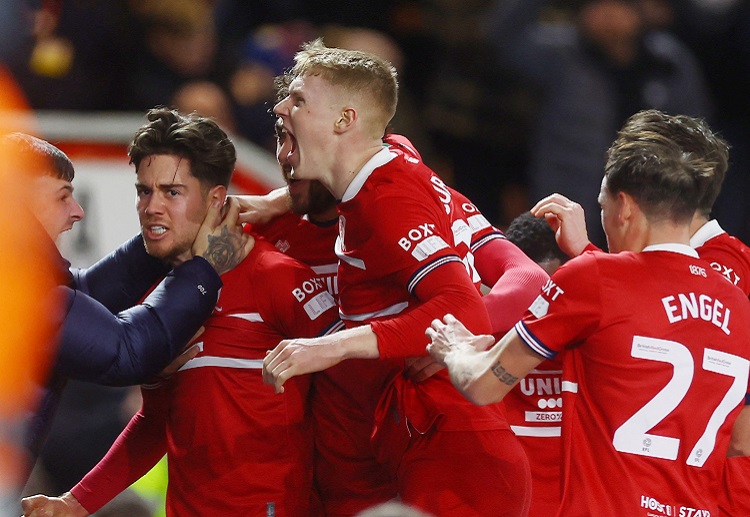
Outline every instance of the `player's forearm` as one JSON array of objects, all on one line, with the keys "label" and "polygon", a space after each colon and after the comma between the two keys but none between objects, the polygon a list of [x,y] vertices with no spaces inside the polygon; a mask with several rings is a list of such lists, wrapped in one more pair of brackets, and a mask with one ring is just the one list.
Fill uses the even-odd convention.
[{"label": "player's forearm", "polygon": [[140,412],[134,416],[104,457],[70,492],[90,514],[98,511],[101,507],[144,475],[157,463],[166,452],[166,441],[167,391],[165,386],[153,389],[142,389],[144,404]]},{"label": "player's forearm", "polygon": [[[473,332],[479,334],[490,333],[489,319],[481,298],[466,276],[465,271],[461,271],[463,278],[458,282],[450,282],[451,275],[446,264],[434,272],[419,285],[418,297],[426,301],[409,312],[389,320],[373,322],[371,325],[378,338],[378,348],[382,358],[398,358],[413,357],[425,355],[425,347],[427,343],[424,332],[433,320],[451,313]],[[445,271],[438,272],[445,267]],[[462,265],[456,266],[463,269]]]}]

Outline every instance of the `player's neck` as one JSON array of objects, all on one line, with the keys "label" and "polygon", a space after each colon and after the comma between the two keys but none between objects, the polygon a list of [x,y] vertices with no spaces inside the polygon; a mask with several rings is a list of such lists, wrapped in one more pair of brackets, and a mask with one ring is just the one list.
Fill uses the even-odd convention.
[{"label": "player's neck", "polygon": [[359,145],[352,145],[347,147],[345,143],[340,150],[332,177],[332,182],[330,186],[326,185],[334,196],[340,200],[343,196],[349,186],[365,165],[370,159],[382,149],[382,142],[378,141],[374,143],[363,142]]},{"label": "player's neck", "polygon": [[675,243],[684,244],[689,246],[691,233],[691,228],[689,224],[679,224],[669,221],[663,221],[659,223],[650,225],[649,229],[643,241],[643,245],[642,249],[647,246],[671,243]]},{"label": "player's neck", "polygon": [[328,226],[333,222],[337,220],[339,215],[336,207],[334,206],[327,210],[322,212],[316,213],[308,213],[308,219],[315,224],[321,226]]}]

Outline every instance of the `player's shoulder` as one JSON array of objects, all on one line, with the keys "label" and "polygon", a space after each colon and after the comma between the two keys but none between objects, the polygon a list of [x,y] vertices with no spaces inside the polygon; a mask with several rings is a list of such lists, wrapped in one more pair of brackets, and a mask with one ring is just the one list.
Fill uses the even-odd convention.
[{"label": "player's shoulder", "polygon": [[255,255],[255,263],[254,274],[262,276],[272,275],[276,280],[284,276],[284,272],[295,270],[307,270],[312,271],[309,267],[298,260],[280,251],[273,244],[262,238],[257,240],[253,251]]}]

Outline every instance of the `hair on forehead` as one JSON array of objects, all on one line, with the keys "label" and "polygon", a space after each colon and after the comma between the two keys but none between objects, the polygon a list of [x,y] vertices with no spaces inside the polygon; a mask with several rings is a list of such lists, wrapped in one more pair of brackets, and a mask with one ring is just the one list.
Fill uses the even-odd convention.
[{"label": "hair on forehead", "polygon": [[6,162],[11,157],[12,164],[6,163],[5,167],[11,165],[21,167],[33,176],[52,176],[70,182],[74,179],[75,172],[72,162],[66,154],[54,145],[47,141],[24,133],[16,132],[3,136],[0,140],[0,154]]}]

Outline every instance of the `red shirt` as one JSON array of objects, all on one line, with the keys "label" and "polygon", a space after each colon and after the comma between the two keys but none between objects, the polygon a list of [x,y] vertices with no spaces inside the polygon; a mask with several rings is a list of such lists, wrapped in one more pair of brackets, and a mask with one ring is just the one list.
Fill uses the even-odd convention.
[{"label": "red shirt", "polygon": [[334,245],[338,232],[338,219],[322,224],[314,223],[307,217],[288,212],[265,225],[253,229],[280,251],[311,267],[316,274],[325,279],[330,293],[338,300],[338,287],[337,276],[338,260],[334,251]]},{"label": "red shirt", "polygon": [[306,266],[280,253],[268,243],[259,240],[250,254],[239,266],[222,276],[224,284],[214,312],[200,337],[200,353],[171,378],[156,389],[143,389],[144,405],[105,459],[72,492],[86,508],[92,511],[137,479],[167,451],[169,468],[167,515],[232,515],[274,512],[278,516],[308,517],[311,513],[308,500],[312,481],[312,437],[306,399],[309,386],[309,376],[296,377],[286,382],[284,394],[277,395],[271,386],[263,384],[260,368],[266,352],[283,339],[293,337],[312,337],[337,330],[339,326],[335,302],[326,289],[326,283]]},{"label": "red shirt", "polygon": [[522,322],[515,325],[520,337],[536,352],[550,359],[565,348],[563,375],[563,449],[564,459],[562,505],[557,515],[616,515],[640,517],[690,515],[689,509],[698,509],[716,516],[724,461],[734,420],[741,408],[748,385],[750,331],[745,324],[750,316],[750,307],[743,295],[711,270],[687,246],[663,245],[636,253],[587,253],[566,263],[554,275]]}]

